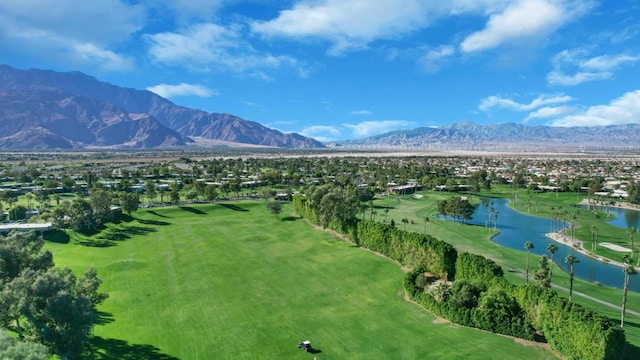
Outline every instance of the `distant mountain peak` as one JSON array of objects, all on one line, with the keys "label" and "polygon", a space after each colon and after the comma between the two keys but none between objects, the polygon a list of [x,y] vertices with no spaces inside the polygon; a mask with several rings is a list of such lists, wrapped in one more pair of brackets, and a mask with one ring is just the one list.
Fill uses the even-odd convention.
[{"label": "distant mountain peak", "polygon": [[[0,148],[29,148],[29,143],[24,140],[16,141],[15,134],[20,134],[25,126],[47,129],[47,133],[65,141],[51,141],[50,144],[59,144],[63,147],[113,146],[118,147],[149,147],[182,146],[194,142],[192,138],[216,140],[253,145],[294,148],[314,148],[325,147],[321,142],[295,134],[285,134],[257,123],[243,119],[227,113],[212,113],[179,106],[149,91],[121,87],[101,81],[80,71],[60,72],[36,69],[20,70],[7,65],[0,65]],[[61,125],[75,127],[72,133],[82,134],[81,139],[67,138],[68,129]],[[46,147],[47,141],[43,140],[40,146]],[[117,125],[109,129],[108,124]]]},{"label": "distant mountain peak", "polygon": [[587,127],[573,127],[529,126],[524,124],[508,123],[484,125],[474,123],[470,121],[461,121],[437,128],[423,127],[410,130],[395,131],[363,139],[338,142],[334,146],[379,148],[394,147],[414,149],[428,149],[437,150],[448,149],[498,151],[572,151],[595,150],[640,150],[640,124],[635,124]]}]

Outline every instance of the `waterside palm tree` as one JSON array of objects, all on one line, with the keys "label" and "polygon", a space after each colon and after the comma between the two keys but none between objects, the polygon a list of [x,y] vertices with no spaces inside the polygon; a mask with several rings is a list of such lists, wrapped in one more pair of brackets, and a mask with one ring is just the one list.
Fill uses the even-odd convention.
[{"label": "waterside palm tree", "polygon": [[572,253],[565,258],[565,263],[569,264],[570,287],[569,292],[569,300],[572,301],[573,282],[574,278],[574,264],[579,262],[579,261]]},{"label": "waterside palm tree", "polygon": [[526,273],[526,284],[528,284],[529,266],[530,250],[534,248],[534,246],[532,242],[528,241],[526,241],[524,245],[524,247],[527,251]]},{"label": "waterside palm tree", "polygon": [[551,254],[550,259],[549,279],[549,281],[551,281],[552,275],[553,266],[554,262],[554,258],[556,251],[557,253],[558,248],[555,244],[551,243],[547,246],[546,250]]},{"label": "waterside palm tree", "polygon": [[631,247],[631,260],[633,263],[634,249],[634,235],[636,231],[635,227],[630,227],[627,230],[628,235],[629,233],[629,239]]},{"label": "waterside palm tree", "polygon": [[621,311],[621,327],[624,328],[624,321],[626,309],[627,295],[629,284],[630,275],[635,274],[635,270],[632,264],[634,260],[629,255],[625,255],[621,258],[624,265],[623,271],[624,275],[623,296]]}]

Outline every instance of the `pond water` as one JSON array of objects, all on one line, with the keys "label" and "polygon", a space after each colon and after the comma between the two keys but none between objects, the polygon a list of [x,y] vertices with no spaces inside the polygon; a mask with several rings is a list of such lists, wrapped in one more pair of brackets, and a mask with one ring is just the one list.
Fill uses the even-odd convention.
[{"label": "pond water", "polygon": [[[554,256],[554,263],[564,271],[568,273],[568,265],[563,262],[567,255],[572,254],[580,261],[574,264],[574,273],[575,277],[591,282],[596,282],[603,285],[622,288],[624,277],[622,267],[600,261],[589,257],[576,251],[571,247],[553,241],[545,235],[551,231],[551,219],[532,216],[517,211],[508,206],[508,199],[493,199],[483,199],[483,203],[476,207],[472,219],[466,223],[485,227],[492,206],[498,212],[497,221],[497,227],[500,232],[492,238],[492,241],[499,245],[525,252],[524,243],[529,240],[534,246],[531,252],[540,255],[550,256],[546,249],[550,243],[554,243],[558,248]],[[640,276],[634,275],[630,278],[629,290],[640,293]],[[532,261],[530,265],[530,274],[537,269],[539,263]],[[561,286],[568,287],[568,280],[567,282]],[[553,271],[558,271],[556,266]]]},{"label": "pond water", "polygon": [[[603,206],[597,205],[596,207],[599,212],[603,212],[609,215],[605,218],[604,218],[609,224],[625,229],[632,227],[640,230],[640,211],[636,210],[627,209],[619,207],[613,206]],[[589,208],[585,205],[580,207],[587,210]],[[595,206],[590,206],[592,208]]]}]

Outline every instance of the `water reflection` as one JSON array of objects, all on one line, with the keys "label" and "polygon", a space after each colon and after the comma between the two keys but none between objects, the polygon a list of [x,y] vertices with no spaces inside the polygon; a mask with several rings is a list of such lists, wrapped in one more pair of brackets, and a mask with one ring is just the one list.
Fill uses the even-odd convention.
[{"label": "water reflection", "polygon": [[[596,260],[576,251],[570,246],[555,242],[545,235],[552,230],[552,224],[550,219],[532,216],[518,212],[508,206],[508,199],[484,199],[481,205],[477,206],[472,219],[468,223],[484,227],[489,226],[489,222],[501,232],[493,237],[492,241],[499,245],[525,252],[524,245],[526,241],[532,242],[534,246],[531,252],[540,255],[550,256],[546,249],[550,243],[554,243],[558,248],[553,260],[563,271],[568,272],[568,265],[563,262],[567,255],[572,254],[580,261],[574,265],[574,273],[576,277],[586,281],[619,288],[623,287],[623,274],[622,267]],[[631,277],[629,289],[636,292],[640,292],[640,276],[635,275]],[[532,269],[536,268],[538,264],[532,264]],[[568,287],[568,283],[559,285]],[[497,220],[494,214],[498,213]]]},{"label": "water reflection", "polygon": [[[605,212],[608,216],[606,220],[609,224],[625,229],[632,227],[636,229],[640,229],[640,211],[636,210],[633,210],[615,206],[603,206],[597,205],[595,208],[600,212]],[[582,208],[587,209],[587,206],[581,206]],[[595,206],[590,206],[592,208]]]}]

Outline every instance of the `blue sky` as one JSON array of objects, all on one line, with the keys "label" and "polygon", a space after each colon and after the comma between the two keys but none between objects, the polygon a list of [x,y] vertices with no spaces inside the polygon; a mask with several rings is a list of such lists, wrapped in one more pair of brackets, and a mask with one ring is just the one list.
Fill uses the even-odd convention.
[{"label": "blue sky", "polygon": [[39,68],[67,71],[78,70],[120,86],[151,90],[179,104],[212,112],[227,112],[285,132],[296,132],[324,141],[365,137],[392,130],[445,125],[464,120],[485,124],[508,122],[565,126],[640,123],[640,0],[304,0],[286,1],[264,0],[3,0],[0,4],[0,62],[19,68]]}]

